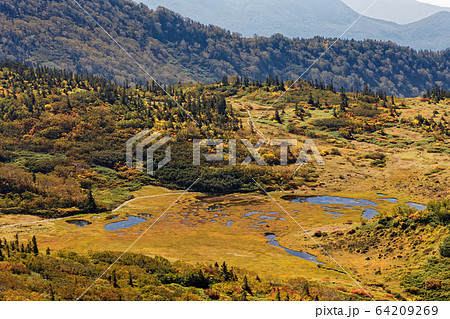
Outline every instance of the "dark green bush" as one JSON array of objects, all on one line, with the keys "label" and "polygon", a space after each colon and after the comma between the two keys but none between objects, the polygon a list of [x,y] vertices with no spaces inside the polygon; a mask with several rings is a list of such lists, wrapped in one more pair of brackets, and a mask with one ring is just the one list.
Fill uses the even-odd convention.
[{"label": "dark green bush", "polygon": [[441,256],[446,257],[450,257],[450,236],[449,236],[445,238],[443,242],[440,246],[439,249],[439,253],[440,251]]},{"label": "dark green bush", "polygon": [[56,166],[66,166],[70,165],[70,161],[68,159],[62,158],[53,158],[51,159],[31,159],[27,161],[26,161],[25,165],[28,169],[30,172],[47,174],[53,171]]},{"label": "dark green bush", "polygon": [[347,120],[346,119],[336,118],[326,118],[322,119],[318,119],[314,121],[314,125],[318,127],[325,127],[333,130],[337,130],[340,128],[345,127],[349,124]]},{"label": "dark green bush", "polygon": [[118,163],[126,161],[125,160],[125,153],[123,152],[111,150],[103,150],[101,151],[96,151],[92,153],[92,160],[94,164],[110,168],[114,168]]}]

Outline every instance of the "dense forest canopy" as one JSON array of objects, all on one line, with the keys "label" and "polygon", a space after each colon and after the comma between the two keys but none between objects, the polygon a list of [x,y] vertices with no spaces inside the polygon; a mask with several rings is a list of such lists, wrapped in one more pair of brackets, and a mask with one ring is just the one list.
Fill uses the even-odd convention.
[{"label": "dense forest canopy", "polygon": [[[268,38],[262,37],[246,38],[217,27],[201,25],[163,8],[153,11],[127,0],[88,1],[80,0],[80,4],[157,79],[169,83],[177,83],[181,81],[198,81],[209,82],[221,79],[223,75],[246,75],[250,78],[264,78],[269,75],[278,76],[288,79],[295,79],[307,69],[334,40],[317,37],[312,39],[290,39],[278,34]],[[24,61],[36,66],[43,65],[104,76],[121,83],[147,79],[145,75],[76,4],[68,0],[59,1],[47,0],[4,0],[0,5],[0,58]],[[450,76],[450,50],[439,52],[417,51],[388,42],[343,40],[337,42],[320,61],[314,65],[305,77],[347,88],[362,87],[367,83],[374,90],[382,90],[390,94],[409,96],[419,96],[435,84],[449,90]]]}]

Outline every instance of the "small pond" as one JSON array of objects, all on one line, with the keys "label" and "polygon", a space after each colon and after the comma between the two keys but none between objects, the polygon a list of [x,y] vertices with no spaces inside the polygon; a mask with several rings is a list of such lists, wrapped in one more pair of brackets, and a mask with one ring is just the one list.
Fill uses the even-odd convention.
[{"label": "small pond", "polygon": [[123,229],[125,229],[147,221],[145,218],[136,216],[128,216],[128,219],[122,221],[110,223],[105,226],[104,229],[108,231],[113,231]]},{"label": "small pond", "polygon": [[[362,209],[362,217],[367,219],[371,219],[379,213],[378,211],[372,208],[366,208],[367,206],[374,207],[378,207],[379,205],[373,201],[362,199],[358,199],[335,196],[331,196],[325,195],[326,196],[304,197],[299,197],[294,199],[290,195],[288,199],[295,203],[305,203],[321,205],[325,213],[333,215],[333,217],[338,217],[344,215],[344,214],[336,212],[336,210],[347,209],[355,209],[356,206],[358,209]],[[377,199],[379,200],[386,201],[391,203],[398,204],[398,198],[393,198],[385,197],[385,194],[378,193],[377,195],[381,197]],[[426,209],[426,206],[421,204],[409,202],[405,204],[414,209],[421,210]],[[342,206],[340,207],[330,207],[330,205]],[[247,214],[253,214],[259,212],[250,212]]]},{"label": "small pond", "polygon": [[311,261],[317,264],[325,264],[317,261],[317,257],[313,255],[304,252],[296,251],[286,248],[281,246],[278,241],[274,240],[276,239],[276,235],[270,234],[265,237],[269,240],[268,244],[277,247],[284,249],[287,253],[293,256],[309,261]]},{"label": "small pond", "polygon": [[223,212],[223,207],[222,207],[218,205],[213,205],[209,206],[206,210],[206,211],[217,212]]},{"label": "small pond", "polygon": [[251,211],[247,213],[245,213],[244,212],[243,217],[249,217],[253,215],[260,214],[268,214],[277,215],[280,213],[276,212],[270,212],[266,213],[258,211]]},{"label": "small pond", "polygon": [[292,202],[297,203],[306,203],[324,205],[336,205],[357,206],[366,206],[367,204],[373,206],[378,206],[374,203],[366,200],[356,200],[356,199],[341,197],[324,195],[326,196],[308,197],[300,197],[296,199],[292,200]]},{"label": "small pond", "polygon": [[278,217],[272,216],[262,215],[258,217],[258,219],[267,220],[276,220],[277,218]]},{"label": "small pond", "polygon": [[67,220],[66,222],[70,224],[77,225],[75,226],[83,227],[91,224],[92,223],[86,220]]},{"label": "small pond", "polygon": [[379,212],[375,210],[370,208],[366,208],[363,213],[362,216],[363,218],[367,219],[371,219],[379,213]]},{"label": "small pond", "polygon": [[416,203],[408,202],[405,204],[409,206],[412,208],[414,208],[418,210],[423,210],[427,208],[427,206],[425,205],[420,204]]}]

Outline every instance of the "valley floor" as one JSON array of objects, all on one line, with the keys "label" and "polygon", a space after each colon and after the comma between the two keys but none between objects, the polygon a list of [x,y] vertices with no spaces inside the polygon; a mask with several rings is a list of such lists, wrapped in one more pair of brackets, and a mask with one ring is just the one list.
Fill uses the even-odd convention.
[{"label": "valley floor", "polygon": [[[261,194],[236,194],[221,196],[209,196],[197,193],[187,193],[172,208],[164,212],[181,194],[163,188],[148,186],[134,193],[135,199],[111,213],[83,215],[47,221],[43,221],[27,216],[4,216],[0,217],[2,237],[11,238],[16,234],[23,239],[35,234],[42,247],[48,247],[53,251],[71,251],[83,254],[89,251],[124,251],[138,238],[142,236],[129,251],[152,256],[158,255],[171,260],[181,260],[194,265],[199,262],[207,265],[225,261],[229,264],[252,272],[267,280],[280,281],[301,277],[347,291],[364,288],[379,299],[390,299],[391,292],[402,292],[397,277],[415,265],[411,264],[414,258],[400,251],[403,245],[398,242],[393,246],[387,241],[377,245],[392,247],[391,254],[378,258],[380,247],[369,246],[364,253],[349,252],[345,246],[351,246],[351,240],[357,247],[362,238],[353,237],[354,229],[361,229],[362,216],[367,210],[374,213],[388,211],[398,204],[411,203],[417,199],[405,196],[399,199],[387,192],[377,191],[354,193],[329,193],[325,196],[308,194],[308,198],[297,192],[275,192],[271,194],[274,200]],[[269,245],[269,235],[275,235],[279,246]],[[343,240],[345,244],[341,247],[335,245]],[[19,222],[23,225],[7,227]],[[294,253],[306,253],[300,257]]]}]

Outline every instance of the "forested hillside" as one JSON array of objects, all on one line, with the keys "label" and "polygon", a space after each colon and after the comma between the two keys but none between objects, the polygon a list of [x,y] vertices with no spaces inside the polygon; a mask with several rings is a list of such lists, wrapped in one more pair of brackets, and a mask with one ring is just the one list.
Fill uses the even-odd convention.
[{"label": "forested hillside", "polygon": [[[165,87],[184,107],[199,124],[198,128],[188,114],[180,109],[154,82],[133,88],[117,86],[101,78],[42,68],[35,69],[19,63],[2,62],[0,69],[0,212],[18,214],[24,213],[52,217],[72,215],[86,211],[99,211],[111,208],[117,203],[129,198],[129,192],[156,180],[145,174],[130,170],[125,165],[125,141],[144,128],[152,128],[174,137],[173,156],[177,163],[191,163],[166,170],[158,179],[165,184],[187,187],[202,174],[202,168],[192,165],[191,145],[188,139],[233,134],[239,127],[239,122],[225,101],[223,94],[207,93],[200,86],[189,93],[173,86]],[[195,186],[199,190],[210,190],[214,180],[211,176]],[[210,172],[209,174],[232,175],[237,172]],[[100,202],[96,203],[92,195],[92,191]],[[230,187],[224,181],[220,187]],[[242,173],[234,178],[241,179]]]},{"label": "forested hillside", "polygon": [[[187,19],[165,9],[152,11],[143,5],[138,5],[128,0],[86,1],[80,0],[81,4],[152,74],[158,79],[170,83],[181,81],[198,81],[209,82],[219,79],[224,75],[246,75],[250,78],[264,78],[268,75],[277,75],[286,79],[294,79],[304,71],[334,40],[321,38],[294,40],[278,35],[267,38],[259,37],[248,39],[213,26],[205,26]],[[71,1],[37,0],[4,0],[0,5],[0,58],[26,61],[34,65],[43,65],[104,76],[123,84],[127,78],[131,83],[146,76],[137,67],[86,14]],[[368,83],[373,90],[381,89],[391,94],[410,96],[418,96],[435,84],[449,90],[450,76],[450,50],[439,52],[420,52],[393,44],[368,40],[362,41],[337,41],[329,51],[309,72],[306,77],[349,89],[363,86]]]},{"label": "forested hillside", "polygon": [[[135,0],[136,4],[141,2],[153,9],[162,6],[204,24],[212,24],[241,34],[247,37],[252,37],[256,34],[260,36],[270,36],[279,33],[291,38],[309,38],[317,36],[329,37],[333,38],[342,35],[343,39],[363,40],[367,39],[389,41],[416,49],[440,51],[450,47],[450,35],[447,31],[450,27],[450,12],[439,12],[439,7],[425,5],[417,10],[422,19],[418,18],[407,25],[400,25],[386,20],[393,16],[400,20],[403,15],[410,19],[415,15],[411,12],[417,3],[421,7],[420,3],[413,0],[377,1],[365,16],[359,17],[374,1],[368,3],[360,0],[357,1],[361,10],[357,13],[340,0],[280,0],[276,2],[269,0],[225,0],[217,1],[195,0],[186,1],[172,0]],[[382,13],[387,19],[374,19],[367,16],[372,14],[381,8]]]}]

